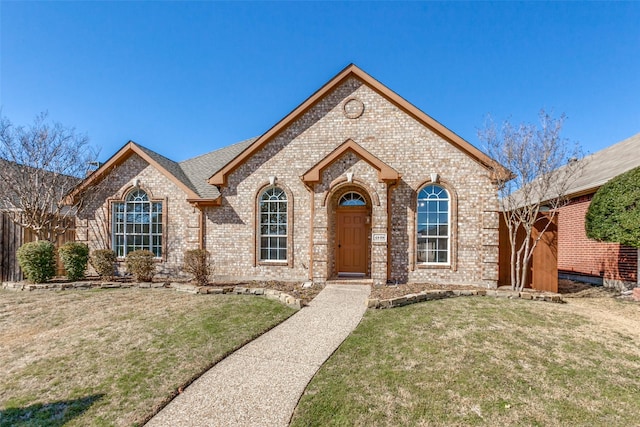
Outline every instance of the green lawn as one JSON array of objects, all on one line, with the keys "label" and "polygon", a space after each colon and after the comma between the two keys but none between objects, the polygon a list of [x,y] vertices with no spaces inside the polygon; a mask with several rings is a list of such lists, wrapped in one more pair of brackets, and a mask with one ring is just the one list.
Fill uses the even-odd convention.
[{"label": "green lawn", "polygon": [[0,426],[97,426],[108,425],[129,426],[139,424],[180,387],[233,350],[290,316],[294,311],[276,302],[253,296],[193,295],[167,290],[118,290],[46,292],[16,292],[0,291]]},{"label": "green lawn", "polygon": [[[390,310],[368,311],[360,325],[321,369],[307,388],[294,414],[292,426],[332,426],[520,425],[531,426],[631,426],[640,423],[640,317],[639,305],[608,299],[604,308],[598,301],[557,304],[483,297],[439,300]],[[617,311],[620,319],[631,319],[636,323],[624,324],[621,332],[609,317],[606,310]]]}]

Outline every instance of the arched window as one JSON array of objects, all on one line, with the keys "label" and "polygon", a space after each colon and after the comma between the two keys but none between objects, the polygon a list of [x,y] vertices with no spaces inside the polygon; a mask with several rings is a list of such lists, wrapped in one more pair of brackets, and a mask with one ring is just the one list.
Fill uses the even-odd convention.
[{"label": "arched window", "polygon": [[137,188],[127,194],[124,202],[113,202],[112,207],[113,218],[112,237],[112,247],[118,257],[124,257],[130,252],[137,250],[149,250],[157,257],[162,257],[162,245],[163,223],[162,202],[151,201],[146,192],[141,189]]},{"label": "arched window", "polygon": [[450,260],[450,197],[448,192],[442,186],[430,184],[421,189],[418,194],[417,201],[417,263],[428,264],[448,264]]},{"label": "arched window", "polygon": [[366,202],[363,196],[356,192],[348,192],[341,197],[339,202],[339,206],[365,206]]},{"label": "arched window", "polygon": [[284,190],[278,187],[270,187],[263,192],[259,199],[260,225],[260,261],[287,261],[287,241],[288,229],[287,206],[287,196]]}]

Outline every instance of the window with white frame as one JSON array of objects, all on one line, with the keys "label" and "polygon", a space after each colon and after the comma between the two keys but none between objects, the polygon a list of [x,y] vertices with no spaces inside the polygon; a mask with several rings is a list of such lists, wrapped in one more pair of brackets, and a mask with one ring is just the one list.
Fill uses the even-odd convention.
[{"label": "window with white frame", "polygon": [[287,196],[284,190],[278,187],[270,187],[262,193],[259,199],[259,208],[260,222],[259,226],[260,236],[260,247],[259,252],[261,261],[287,261],[287,240],[288,224],[287,209],[288,205]]},{"label": "window with white frame", "polygon": [[141,189],[137,188],[128,193],[124,201],[112,203],[112,247],[118,257],[124,257],[130,252],[137,250],[149,250],[157,257],[162,257],[163,214],[161,201],[151,201],[147,193]]},{"label": "window with white frame", "polygon": [[358,193],[354,192],[349,192],[344,194],[339,201],[339,206],[365,206],[366,202],[363,196]]},{"label": "window with white frame", "polygon": [[443,187],[433,184],[428,184],[419,191],[417,199],[417,263],[422,264],[448,264],[450,261],[450,197],[448,192]]}]

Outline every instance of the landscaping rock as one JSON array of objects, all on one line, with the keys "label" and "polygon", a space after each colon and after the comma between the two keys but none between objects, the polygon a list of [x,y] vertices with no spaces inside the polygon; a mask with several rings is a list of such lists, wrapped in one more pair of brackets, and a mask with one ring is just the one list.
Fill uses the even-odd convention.
[{"label": "landscaping rock", "polygon": [[503,298],[516,299],[520,297],[520,293],[516,291],[506,290],[499,290],[495,291],[495,296],[499,298]]},{"label": "landscaping rock", "polygon": [[92,287],[92,284],[89,282],[76,282],[68,285],[74,288],[88,288]]},{"label": "landscaping rock", "polygon": [[99,287],[102,289],[120,288],[121,286],[121,284],[120,283],[112,282],[102,282]]},{"label": "landscaping rock", "polygon": [[175,289],[177,291],[182,292],[191,293],[195,294],[198,293],[198,287],[194,285],[190,284],[182,283],[171,283],[170,287]]},{"label": "landscaping rock", "polygon": [[370,308],[378,308],[380,304],[380,300],[378,299],[368,299],[367,303],[367,307]]},{"label": "landscaping rock", "polygon": [[389,300],[390,302],[391,307],[397,307],[402,306],[407,304],[407,298],[405,297],[397,297]]},{"label": "landscaping rock", "polygon": [[530,292],[522,291],[524,292],[520,292],[519,295],[521,299],[532,300],[534,299],[534,294]]},{"label": "landscaping rock", "polygon": [[640,302],[640,287],[637,287],[632,290],[632,298],[635,302],[636,301]]}]

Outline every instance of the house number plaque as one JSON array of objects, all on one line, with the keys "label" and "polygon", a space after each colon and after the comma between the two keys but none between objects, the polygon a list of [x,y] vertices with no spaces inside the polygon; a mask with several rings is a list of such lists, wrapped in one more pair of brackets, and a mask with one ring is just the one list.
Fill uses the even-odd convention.
[{"label": "house number plaque", "polygon": [[372,242],[375,243],[386,243],[387,241],[387,234],[385,233],[373,233],[372,236]]}]

